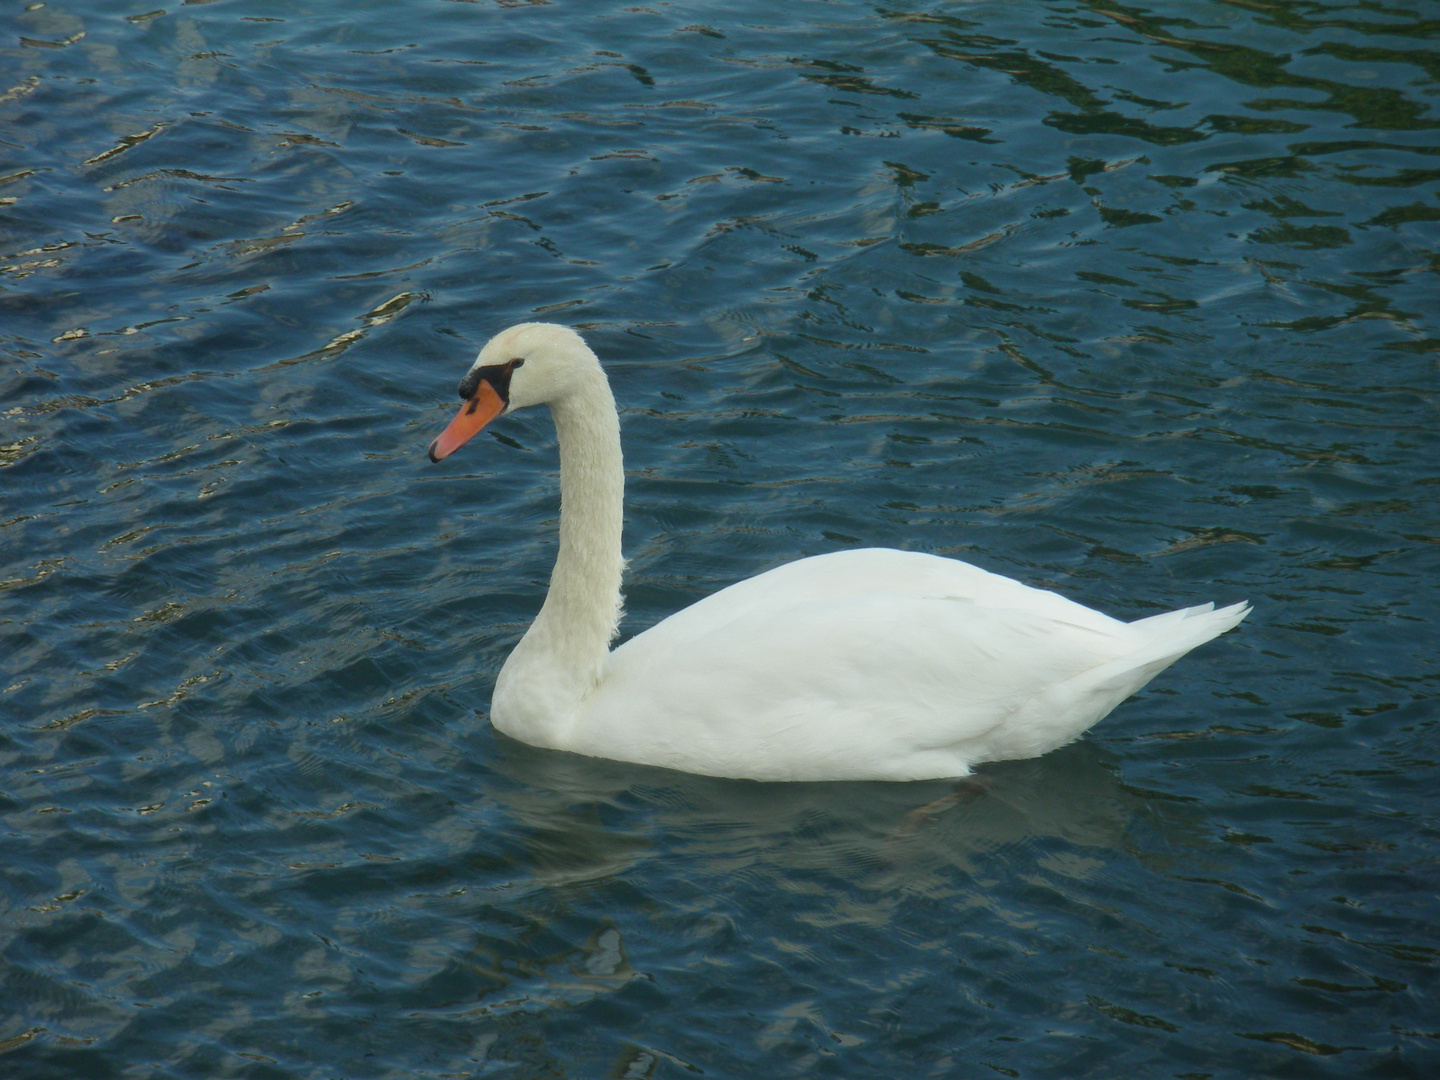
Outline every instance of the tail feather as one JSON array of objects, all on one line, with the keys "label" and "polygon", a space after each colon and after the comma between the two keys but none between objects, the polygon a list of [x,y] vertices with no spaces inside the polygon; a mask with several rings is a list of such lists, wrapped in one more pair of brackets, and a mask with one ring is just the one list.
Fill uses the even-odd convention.
[{"label": "tail feather", "polygon": [[1078,680],[1103,696],[1115,695],[1114,704],[1136,692],[1158,673],[1195,648],[1233,628],[1252,610],[1247,602],[1241,602],[1217,610],[1209,603],[1145,618],[1128,625],[1144,632],[1149,640],[1130,653],[1091,671]]},{"label": "tail feather", "polygon": [[1204,621],[1195,625],[1209,625],[1215,628],[1212,636],[1217,636],[1232,628],[1245,618],[1252,609],[1248,602],[1243,601],[1217,610],[1209,602],[1196,606],[1170,611],[1136,620],[1128,624],[1132,628],[1160,634],[1178,632],[1178,625],[1198,619]]},{"label": "tail feather", "polygon": [[1127,625],[1141,632],[1135,649],[1051,687],[1028,702],[1013,718],[1012,728],[1017,738],[999,756],[1033,756],[1073,740],[1186,653],[1237,625],[1251,610],[1248,603],[1242,602],[1215,611],[1211,603],[1140,619]]}]

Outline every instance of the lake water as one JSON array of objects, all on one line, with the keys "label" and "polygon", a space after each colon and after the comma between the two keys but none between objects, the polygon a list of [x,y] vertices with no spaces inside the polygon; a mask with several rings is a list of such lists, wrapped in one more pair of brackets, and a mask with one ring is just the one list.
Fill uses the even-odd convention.
[{"label": "lake water", "polygon": [[[1440,10],[1427,1],[717,3],[57,0],[0,12],[0,1071],[6,1078],[813,1077],[1426,1077],[1440,1073],[1440,724],[1436,620],[1440,586],[1440,111]],[[490,333],[530,318],[578,326],[606,361],[621,406],[627,468],[628,635],[723,585],[800,556],[870,544],[952,554],[1128,619],[1207,600],[1255,603],[1240,629],[1183,660],[1077,743],[1037,760],[991,765],[969,783],[769,785],[702,778],[536,750],[493,733],[486,715],[495,672],[544,597],[558,512],[554,434],[543,410],[508,418],[439,467],[423,451],[454,411],[454,386]]]}]

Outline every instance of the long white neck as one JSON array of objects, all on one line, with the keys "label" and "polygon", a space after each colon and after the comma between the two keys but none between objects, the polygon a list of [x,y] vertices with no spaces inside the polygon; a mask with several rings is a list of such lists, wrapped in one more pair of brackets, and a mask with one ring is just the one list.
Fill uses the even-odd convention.
[{"label": "long white neck", "polygon": [[546,746],[563,732],[579,704],[601,678],[620,617],[624,478],[618,416],[608,382],[597,362],[575,391],[550,404],[558,439],[561,479],[561,507],[558,551],[545,603],[530,628],[506,662],[498,678],[492,706],[492,722],[504,732]]}]

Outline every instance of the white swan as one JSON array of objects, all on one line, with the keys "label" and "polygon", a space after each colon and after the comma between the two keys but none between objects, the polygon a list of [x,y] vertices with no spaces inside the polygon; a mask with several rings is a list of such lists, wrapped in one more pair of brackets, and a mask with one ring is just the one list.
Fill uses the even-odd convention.
[{"label": "white swan", "polygon": [[491,714],[494,727],[528,744],[709,775],[772,781],[941,778],[964,776],[979,762],[1036,756],[1072,741],[1183,654],[1237,625],[1250,610],[1244,602],[1217,611],[1209,604],[1124,623],[1065,599],[952,559],[892,549],[863,549],[802,559],[725,588],[610,650],[621,610],[623,475],[618,416],[607,379],[593,351],[568,327],[531,323],[510,327],[487,343],[460,385],[461,410],[428,450],[432,461],[444,459],[501,413],[546,402],[551,408],[559,443],[561,502],[558,552],[545,604],[497,676]]}]

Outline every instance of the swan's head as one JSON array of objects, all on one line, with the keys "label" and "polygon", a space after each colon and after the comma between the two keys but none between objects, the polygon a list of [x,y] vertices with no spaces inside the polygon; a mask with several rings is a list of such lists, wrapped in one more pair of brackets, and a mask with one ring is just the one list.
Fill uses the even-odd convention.
[{"label": "swan's head", "polygon": [[459,386],[459,395],[464,403],[445,431],[429,445],[429,459],[437,462],[453,453],[497,416],[530,405],[561,402],[601,371],[597,359],[577,332],[566,327],[541,323],[524,323],[499,332],[484,346]]}]

